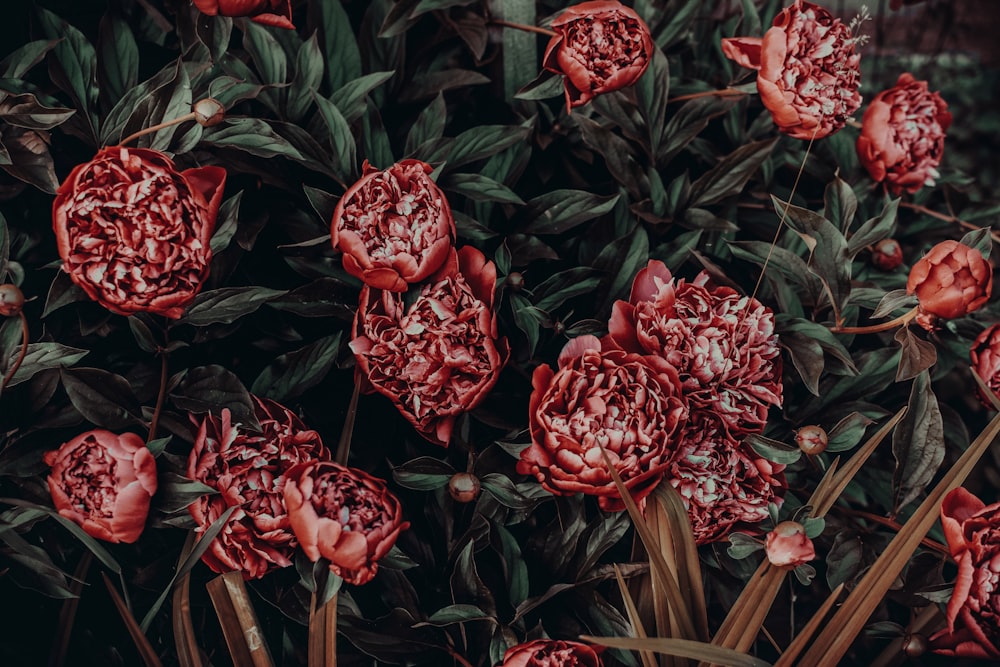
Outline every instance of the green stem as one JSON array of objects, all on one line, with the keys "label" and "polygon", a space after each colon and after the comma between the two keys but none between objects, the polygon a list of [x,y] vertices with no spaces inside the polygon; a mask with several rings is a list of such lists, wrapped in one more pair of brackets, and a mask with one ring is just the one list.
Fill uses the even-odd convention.
[{"label": "green stem", "polygon": [[167,346],[169,346],[169,329],[166,329],[164,334],[165,342],[165,346],[158,351],[161,358],[161,372],[159,388],[157,399],[150,425],[147,440],[147,444],[156,439],[156,436],[158,424],[165,400],[169,370]]},{"label": "green stem", "polygon": [[496,25],[533,33],[544,35],[549,37],[553,37],[557,36],[557,33],[551,30],[535,26],[505,21],[503,20],[494,18],[490,20],[490,24]]}]

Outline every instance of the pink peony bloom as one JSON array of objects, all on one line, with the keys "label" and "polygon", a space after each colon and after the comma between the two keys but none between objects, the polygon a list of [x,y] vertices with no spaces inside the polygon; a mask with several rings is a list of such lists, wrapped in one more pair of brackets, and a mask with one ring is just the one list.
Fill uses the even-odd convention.
[{"label": "pink peony bloom", "polygon": [[[970,350],[971,366],[993,392],[996,396],[1000,396],[1000,324],[994,324],[981,332],[974,342]],[[978,389],[978,394],[983,404],[989,408],[993,408],[993,403],[988,396],[983,393],[982,389]]]},{"label": "pink peony bloom", "polygon": [[204,418],[188,460],[188,476],[217,490],[219,494],[203,497],[190,505],[189,510],[203,532],[230,507],[238,507],[201,558],[214,572],[240,571],[246,579],[257,579],[274,570],[291,565],[296,542],[289,523],[282,492],[287,471],[296,464],[329,458],[318,433],[307,428],[296,415],[274,401],[253,397],[256,416],[262,428],[258,434],[232,423],[229,409],[223,409],[221,419],[210,415]]},{"label": "pink peony bloom", "polygon": [[284,495],[291,526],[306,556],[316,563],[321,557],[330,561],[330,570],[351,584],[362,585],[371,580],[377,572],[379,560],[389,552],[401,531],[410,525],[403,520],[400,502],[387,488],[385,482],[361,471],[330,462],[300,464],[288,472]]},{"label": "pink peony bloom", "polygon": [[895,196],[904,191],[915,193],[925,185],[932,186],[940,174],[937,169],[944,151],[945,132],[951,124],[952,116],[947,110],[947,105],[938,93],[930,93],[927,81],[917,81],[910,73],[903,73],[895,86],[878,94],[864,113],[861,132],[856,145],[860,161],[876,182],[883,182]]},{"label": "pink peony bloom", "polygon": [[781,132],[800,139],[822,138],[840,130],[860,105],[860,55],[856,50],[858,40],[847,25],[816,4],[802,0],[795,0],[793,4],[781,11],[763,38],[726,38],[721,41],[724,55],[745,67],[758,70],[757,87],[762,101]]},{"label": "pink peony bloom", "polygon": [[45,453],[44,462],[52,468],[47,479],[54,506],[60,514],[80,526],[88,535],[105,541],[129,543],[135,542],[143,531],[152,496],[157,490],[157,477],[155,460],[140,436],[130,433],[116,434],[106,430],[94,429],[65,442],[59,449]]},{"label": "pink peony bloom", "polygon": [[532,444],[521,452],[517,470],[521,474],[532,474],[551,493],[565,495],[580,493],[599,496],[599,505],[606,510],[622,510],[624,506],[605,463],[602,448],[636,501],[648,495],[664,477],[679,430],[688,416],[677,371],[663,360],[613,349],[602,349],[601,341],[593,336],[581,336],[570,341],[560,353],[557,371],[544,364],[537,367],[533,373],[529,415]]},{"label": "pink peony bloom", "polygon": [[544,639],[539,639],[511,647],[505,652],[503,661],[500,667],[602,667],[603,663],[598,655],[604,648],[571,641]]},{"label": "pink peony bloom", "polygon": [[371,287],[398,292],[406,291],[409,285],[426,280],[445,263],[454,244],[456,230],[450,207],[443,193],[429,176],[433,169],[426,163],[408,158],[380,172],[365,161],[362,178],[349,188],[336,206],[331,225],[331,234],[333,247],[342,252],[344,269]]},{"label": "pink peony bloom", "polygon": [[645,72],[651,59],[654,46],[648,27],[636,12],[614,0],[593,0],[568,7],[550,25],[556,34],[548,44],[543,61],[544,69],[564,75],[565,94],[568,111],[585,104],[598,95],[614,91],[634,84]]},{"label": "pink peony bloom", "polygon": [[793,568],[806,563],[815,559],[816,555],[812,541],[806,534],[804,526],[798,522],[790,521],[785,521],[780,523],[771,531],[767,534],[765,548],[767,557],[771,564],[776,566]]},{"label": "pink peony bloom", "polygon": [[663,262],[652,260],[634,279],[629,300],[615,302],[609,326],[609,336],[613,344],[629,352],[661,356],[678,371],[692,411],[705,410],[719,416],[734,435],[760,432],[766,423],[769,407],[782,405],[781,361],[772,311],[755,299],[743,296],[728,287],[708,287],[708,274],[702,273],[693,282],[675,281]]},{"label": "pink peony bloom", "polygon": [[213,16],[217,15],[232,17],[251,17],[252,21],[260,24],[287,29],[295,29],[292,20],[291,0],[194,0],[195,6],[204,14]]},{"label": "pink peony bloom", "polygon": [[414,296],[363,288],[354,327],[354,337],[350,344],[360,371],[376,390],[389,398],[423,437],[442,446],[448,446],[456,417],[472,409],[482,401],[494,385],[509,355],[507,340],[498,336],[493,304],[496,275],[496,267],[474,248],[466,247],[451,256],[443,269]]},{"label": "pink peony bloom", "polygon": [[678,492],[687,507],[696,541],[700,545],[725,539],[734,527],[752,527],[768,517],[768,504],[772,502],[780,505],[782,501],[780,494],[785,486],[783,465],[767,461],[742,445],[729,434],[718,418],[708,413],[695,413],[681,431],[678,445],[672,454],[665,478]]},{"label": "pink peony bloom", "polygon": [[929,638],[933,652],[949,655],[1000,661],[1000,503],[986,504],[963,488],[959,487],[950,492],[942,501],[941,518],[948,547],[959,568],[954,590],[946,609],[948,626]]},{"label": "pink peony bloom", "polygon": [[992,284],[992,267],[979,251],[956,241],[948,240],[937,244],[922,258],[913,265],[908,278],[906,292],[917,296],[919,309],[918,322],[927,329],[933,329],[936,318],[951,319],[964,316],[983,306],[990,299]]},{"label": "pink peony bloom", "polygon": [[124,315],[147,312],[177,319],[198,293],[208,273],[211,256],[210,244],[226,178],[225,169],[212,166],[178,172],[166,154],[148,149],[132,149],[118,146],[102,149],[92,161],[76,166],[60,187],[53,204],[53,225],[64,271],[88,296],[112,312]]}]

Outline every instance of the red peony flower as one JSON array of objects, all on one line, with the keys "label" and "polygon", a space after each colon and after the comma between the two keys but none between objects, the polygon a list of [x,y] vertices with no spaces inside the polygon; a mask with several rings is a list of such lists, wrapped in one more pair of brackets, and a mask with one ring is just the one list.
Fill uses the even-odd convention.
[{"label": "red peony flower", "polygon": [[198,10],[207,15],[213,16],[217,15],[232,17],[251,17],[252,21],[260,24],[287,29],[295,29],[292,20],[291,0],[193,0]]},{"label": "red peony flower", "polygon": [[796,567],[815,559],[816,555],[812,540],[807,536],[803,525],[793,521],[785,521],[780,523],[771,531],[767,534],[765,548],[767,557],[771,564],[780,567]]},{"label": "red peony flower", "polygon": [[629,352],[660,356],[677,369],[692,410],[706,410],[720,417],[735,436],[761,431],[766,423],[769,407],[782,405],[781,361],[772,311],[755,299],[742,296],[729,287],[708,287],[708,275],[702,272],[693,282],[675,281],[663,262],[652,260],[634,279],[629,300],[615,302],[609,325],[611,343]]},{"label": "red peony flower", "polygon": [[872,264],[882,271],[892,271],[899,267],[903,261],[903,253],[899,242],[894,239],[883,239],[874,245],[872,249],[871,256]]},{"label": "red peony flower", "polygon": [[316,462],[298,465],[287,473],[284,495],[291,526],[305,554],[315,563],[322,557],[330,561],[330,570],[351,584],[362,585],[371,580],[377,572],[379,560],[389,552],[401,531],[407,529],[410,523],[403,521],[400,502],[387,488],[385,482],[361,471],[330,462]]},{"label": "red peony flower", "polygon": [[941,519],[948,547],[959,568],[954,590],[946,610],[948,626],[929,638],[932,650],[937,653],[956,656],[1000,661],[1000,502],[987,505],[963,488],[959,487],[950,492],[943,500],[941,508]]},{"label": "red peony flower", "polygon": [[328,454],[318,434],[306,427],[296,415],[274,401],[253,397],[256,415],[261,427],[260,433],[243,429],[232,423],[229,409],[223,409],[221,418],[208,415],[203,420],[188,461],[188,476],[217,490],[219,494],[202,497],[188,507],[202,533],[230,507],[238,507],[201,558],[214,572],[241,571],[245,579],[260,578],[271,571],[291,564],[296,541],[290,526],[282,492],[287,471],[296,464],[327,459]]},{"label": "red peony flower", "polygon": [[493,386],[509,355],[507,339],[498,337],[493,305],[496,268],[476,248],[466,247],[455,253],[439,273],[412,298],[386,291],[377,292],[365,286],[362,292],[351,344],[360,371],[377,391],[390,398],[399,410],[426,439],[447,447],[456,417],[472,409],[482,401]]},{"label": "red peony flower", "polygon": [[198,293],[208,273],[211,256],[210,243],[226,178],[225,169],[211,166],[177,172],[173,162],[164,154],[154,150],[106,147],[91,161],[75,167],[60,187],[53,205],[53,225],[64,270],[90,297],[113,312],[127,316],[141,311],[177,318]]},{"label": "red peony flower", "polygon": [[572,641],[544,639],[539,639],[511,647],[505,652],[503,661],[500,667],[602,667],[603,663],[599,655],[603,648]]},{"label": "red peony flower", "polygon": [[842,129],[848,119],[860,106],[860,55],[856,50],[858,41],[849,27],[820,6],[801,0],[796,0],[793,4],[781,11],[763,38],[726,38],[721,41],[724,55],[745,67],[758,70],[757,87],[763,103],[781,132],[800,139],[822,138]]},{"label": "red peony flower", "polygon": [[903,73],[895,86],[878,94],[864,113],[861,132],[856,145],[860,161],[876,182],[884,182],[892,193],[898,195],[903,191],[914,193],[925,185],[932,186],[939,175],[937,168],[943,155],[945,134],[953,119],[939,93],[930,93],[927,81],[917,81],[910,73]]},{"label": "red peony flower", "polygon": [[47,481],[54,505],[59,514],[76,523],[90,536],[113,543],[131,543],[136,541],[143,531],[152,496],[158,487],[155,460],[140,436],[130,433],[116,434],[106,430],[94,429],[65,442],[59,449],[45,453],[44,460],[51,468]]},{"label": "red peony flower", "polygon": [[543,62],[544,69],[563,75],[568,111],[585,104],[598,95],[614,91],[634,84],[645,72],[651,60],[654,46],[648,27],[636,12],[614,0],[593,0],[568,7],[550,25],[557,34],[548,43]]},{"label": "red peony flower", "polygon": [[771,502],[781,505],[782,500],[780,494],[785,486],[783,471],[784,465],[774,463],[760,457],[739,443],[727,430],[716,416],[705,412],[693,412],[692,417],[683,428],[673,452],[665,478],[679,493],[687,508],[697,544],[701,545],[725,539],[734,527],[751,527],[769,517],[767,507]]},{"label": "red peony flower", "polygon": [[371,287],[398,292],[406,291],[409,285],[426,280],[445,263],[454,244],[456,230],[450,207],[443,193],[429,176],[433,170],[431,166],[418,160],[406,159],[381,172],[365,161],[362,178],[349,188],[336,206],[331,225],[332,245],[343,254],[343,266],[348,273],[357,277]]},{"label": "red peony flower", "polygon": [[[996,396],[1000,397],[1000,324],[993,324],[979,334],[970,349],[971,366],[993,392]],[[988,396],[979,388],[978,394],[983,404],[988,408],[992,408],[993,403]]]},{"label": "red peony flower", "polygon": [[555,372],[543,363],[533,373],[529,415],[532,444],[521,452],[517,467],[518,473],[534,475],[546,490],[559,495],[581,493],[598,496],[601,507],[606,510],[624,509],[620,496],[606,466],[602,448],[636,501],[642,499],[660,482],[670,463],[670,455],[688,412],[677,371],[662,359],[605,348],[595,336],[583,336],[573,339],[562,349]]},{"label": "red peony flower", "polygon": [[963,316],[976,310],[985,304],[990,298],[992,285],[992,267],[979,251],[956,241],[948,240],[937,244],[922,258],[913,265],[908,278],[906,292],[917,296],[919,309],[918,322],[927,329],[933,329],[935,318],[951,319]]}]

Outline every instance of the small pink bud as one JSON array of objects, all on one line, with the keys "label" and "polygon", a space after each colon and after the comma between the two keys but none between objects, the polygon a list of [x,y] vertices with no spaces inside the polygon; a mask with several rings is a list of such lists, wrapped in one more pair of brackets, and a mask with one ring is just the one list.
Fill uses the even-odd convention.
[{"label": "small pink bud", "polygon": [[874,245],[872,249],[871,258],[872,264],[879,269],[883,271],[892,271],[900,266],[903,260],[903,254],[899,242],[894,239],[883,239]]},{"label": "small pink bud", "polygon": [[786,521],[778,524],[766,537],[765,547],[768,560],[774,565],[780,567],[795,567],[806,563],[816,558],[814,546],[811,539],[807,537],[804,526],[798,522]]},{"label": "small pink bud", "polygon": [[456,473],[449,481],[448,488],[450,495],[456,502],[463,503],[467,503],[473,501],[479,494],[481,489],[481,485],[477,477],[470,473]]},{"label": "small pink bud", "polygon": [[827,448],[828,442],[828,435],[825,430],[816,425],[809,425],[796,430],[795,441],[802,452],[810,456],[820,454]]},{"label": "small pink bud", "polygon": [[223,104],[214,98],[204,98],[195,103],[193,109],[195,116],[196,122],[203,127],[211,127],[217,125],[223,121],[225,117],[225,112]]},{"label": "small pink bud", "polygon": [[10,317],[18,315],[21,311],[25,300],[23,293],[18,287],[12,284],[4,284],[0,286],[0,315]]}]

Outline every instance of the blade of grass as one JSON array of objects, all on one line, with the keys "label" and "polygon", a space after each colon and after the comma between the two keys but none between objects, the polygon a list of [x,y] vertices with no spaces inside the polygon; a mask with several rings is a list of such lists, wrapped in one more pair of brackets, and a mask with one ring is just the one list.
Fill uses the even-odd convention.
[{"label": "blade of grass", "polygon": [[234,665],[253,667],[273,667],[274,664],[260,628],[241,573],[234,571],[219,576],[209,582],[207,588],[221,626]]},{"label": "blade of grass", "polygon": [[102,572],[102,577],[106,587],[141,657],[146,667],[162,667],[162,663],[140,627],[126,605],[123,599],[107,575]]},{"label": "blade of grass", "polygon": [[726,667],[770,667],[769,663],[750,655],[699,641],[671,638],[652,638],[640,639],[581,635],[580,639],[603,646],[637,651],[646,650],[664,654],[706,661]]},{"label": "blade of grass", "polygon": [[70,584],[70,590],[77,597],[69,598],[63,601],[57,625],[57,629],[48,663],[49,667],[61,667],[65,660],[72,634],[76,614],[87,575],[93,559],[92,553],[88,551],[83,553],[77,566]]},{"label": "blade of grass", "polygon": [[[677,573],[677,561],[663,509],[660,503],[650,496],[645,506],[643,519],[655,544],[655,550],[662,555],[669,570],[670,577],[679,584],[677,589],[681,590],[680,580]],[[655,569],[651,569],[649,583],[652,596],[654,621],[656,636],[662,638],[676,637],[680,635],[678,620],[670,611],[670,605],[664,592],[667,586]],[[687,664],[684,659],[671,656],[661,655],[658,661],[659,667],[682,667]],[[686,596],[681,592],[684,607],[689,608]]]},{"label": "blade of grass", "polygon": [[792,667],[798,657],[821,626],[843,590],[845,583],[840,583],[814,614],[774,664],[774,667]]},{"label": "blade of grass", "polygon": [[678,579],[681,591],[688,603],[687,608],[693,613],[697,640],[709,641],[709,632],[706,602],[704,592],[704,586],[695,538],[688,514],[678,493],[670,484],[662,484],[654,491],[654,495],[661,504],[666,513],[670,534],[675,541],[676,563],[678,567]]},{"label": "blade of grass", "polygon": [[[617,582],[622,596],[629,620],[633,628],[633,632],[637,638],[646,638],[647,636],[634,601],[631,596],[617,564],[614,564],[614,569]],[[640,657],[644,667],[656,667],[656,662],[655,657],[650,651],[640,651]]]},{"label": "blade of grass", "polygon": [[317,606],[317,597],[314,591],[311,599],[308,638],[308,667],[336,667],[337,662],[336,653],[336,618],[338,595],[334,595],[328,602]]},{"label": "blade of grass", "polygon": [[937,520],[941,502],[946,494],[960,485],[971,472],[982,455],[993,443],[1000,433],[1000,413],[993,419],[928,495],[840,607],[803,657],[802,664],[830,667],[837,665],[908,561],[922,539]]},{"label": "blade of grass", "polygon": [[360,391],[361,383],[360,378],[356,378],[353,391],[348,408],[334,461],[342,465],[346,465],[348,460],[353,431]]},{"label": "blade of grass", "polygon": [[[172,603],[172,623],[175,646],[180,667],[202,667],[201,652],[196,640],[190,610],[190,571],[178,579],[174,587]],[[195,531],[189,531],[178,561],[179,567],[190,553],[196,540],[196,535]]]}]

